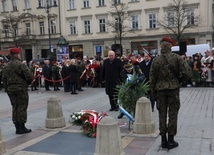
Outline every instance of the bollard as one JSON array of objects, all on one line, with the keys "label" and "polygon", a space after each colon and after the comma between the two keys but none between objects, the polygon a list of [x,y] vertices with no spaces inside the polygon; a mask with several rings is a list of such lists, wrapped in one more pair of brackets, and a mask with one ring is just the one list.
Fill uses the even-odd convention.
[{"label": "bollard", "polygon": [[137,102],[136,104],[135,117],[135,121],[133,125],[133,132],[137,134],[151,134],[155,133],[155,127],[152,116],[151,103],[149,99],[145,97],[141,97]]},{"label": "bollard", "polygon": [[58,98],[50,98],[47,103],[47,117],[45,122],[46,124],[46,128],[57,128],[64,127],[66,125],[65,122],[65,118],[63,116],[62,108],[61,104],[61,100]]},{"label": "bollard", "polygon": [[122,147],[122,142],[119,127],[118,122],[113,118],[109,116],[105,116],[97,125],[97,129],[96,142],[95,154],[93,155],[124,155],[124,153]]},{"label": "bollard", "polygon": [[0,132],[0,154],[2,154],[6,152],[5,145],[2,138],[1,129]]}]

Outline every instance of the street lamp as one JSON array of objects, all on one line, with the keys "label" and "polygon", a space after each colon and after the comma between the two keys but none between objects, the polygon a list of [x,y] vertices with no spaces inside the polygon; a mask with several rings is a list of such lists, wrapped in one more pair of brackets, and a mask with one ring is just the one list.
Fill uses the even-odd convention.
[{"label": "street lamp", "polygon": [[51,7],[49,1],[51,0],[46,0],[46,8],[45,9],[47,14],[48,24],[48,33],[49,47],[47,54],[47,57],[50,58],[51,54],[52,51],[50,50],[52,49],[51,46],[52,46],[51,43],[51,37],[50,22],[50,10],[52,6],[55,7],[57,7],[56,0],[54,0],[54,3]]}]

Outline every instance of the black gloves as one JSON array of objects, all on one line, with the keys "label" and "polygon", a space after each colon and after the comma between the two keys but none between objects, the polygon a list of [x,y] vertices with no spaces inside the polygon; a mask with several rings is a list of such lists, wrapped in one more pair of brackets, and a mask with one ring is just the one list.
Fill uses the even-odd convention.
[{"label": "black gloves", "polygon": [[139,80],[137,80],[133,82],[130,86],[130,88],[134,88],[139,82]]}]

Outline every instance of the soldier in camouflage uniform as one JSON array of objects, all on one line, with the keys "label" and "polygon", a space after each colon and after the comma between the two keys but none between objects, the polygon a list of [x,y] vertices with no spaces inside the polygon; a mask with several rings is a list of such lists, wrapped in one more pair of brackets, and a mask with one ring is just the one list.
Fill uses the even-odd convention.
[{"label": "soldier in camouflage uniform", "polygon": [[61,79],[60,76],[60,67],[58,65],[57,61],[53,61],[53,64],[51,68],[53,80],[54,80],[53,84],[54,90],[55,91],[61,90],[59,88],[59,82],[57,82]]},{"label": "soldier in camouflage uniform", "polygon": [[[174,141],[174,136],[177,132],[177,121],[178,113],[180,106],[180,102],[179,93],[180,83],[188,80],[191,76],[192,71],[187,62],[183,60],[180,56],[171,52],[172,40],[168,37],[163,37],[161,45],[161,55],[155,58],[151,66],[150,75],[150,80],[151,92],[157,102],[157,107],[159,114],[159,127],[161,138],[162,138],[161,143],[162,148],[166,148],[171,149],[178,146],[178,142]],[[168,141],[166,136],[168,132]],[[167,114],[168,116],[168,124],[167,121]]]},{"label": "soldier in camouflage uniform", "polygon": [[6,91],[10,99],[12,107],[12,120],[15,125],[16,129],[16,134],[22,134],[31,132],[31,129],[26,129],[25,124],[27,121],[27,111],[29,99],[28,92],[28,87],[31,83],[33,79],[33,75],[29,68],[24,64],[23,64],[19,58],[20,54],[19,55],[20,51],[18,48],[11,48],[10,51],[11,58],[10,60],[5,66],[3,70],[3,80],[5,88],[5,93]]}]

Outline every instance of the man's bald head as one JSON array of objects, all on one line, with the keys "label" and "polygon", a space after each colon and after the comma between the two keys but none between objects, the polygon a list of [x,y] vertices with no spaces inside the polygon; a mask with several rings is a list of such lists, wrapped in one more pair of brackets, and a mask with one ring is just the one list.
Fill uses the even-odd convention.
[{"label": "man's bald head", "polygon": [[108,53],[108,57],[111,61],[112,60],[115,58],[115,52],[113,51],[109,51]]}]

